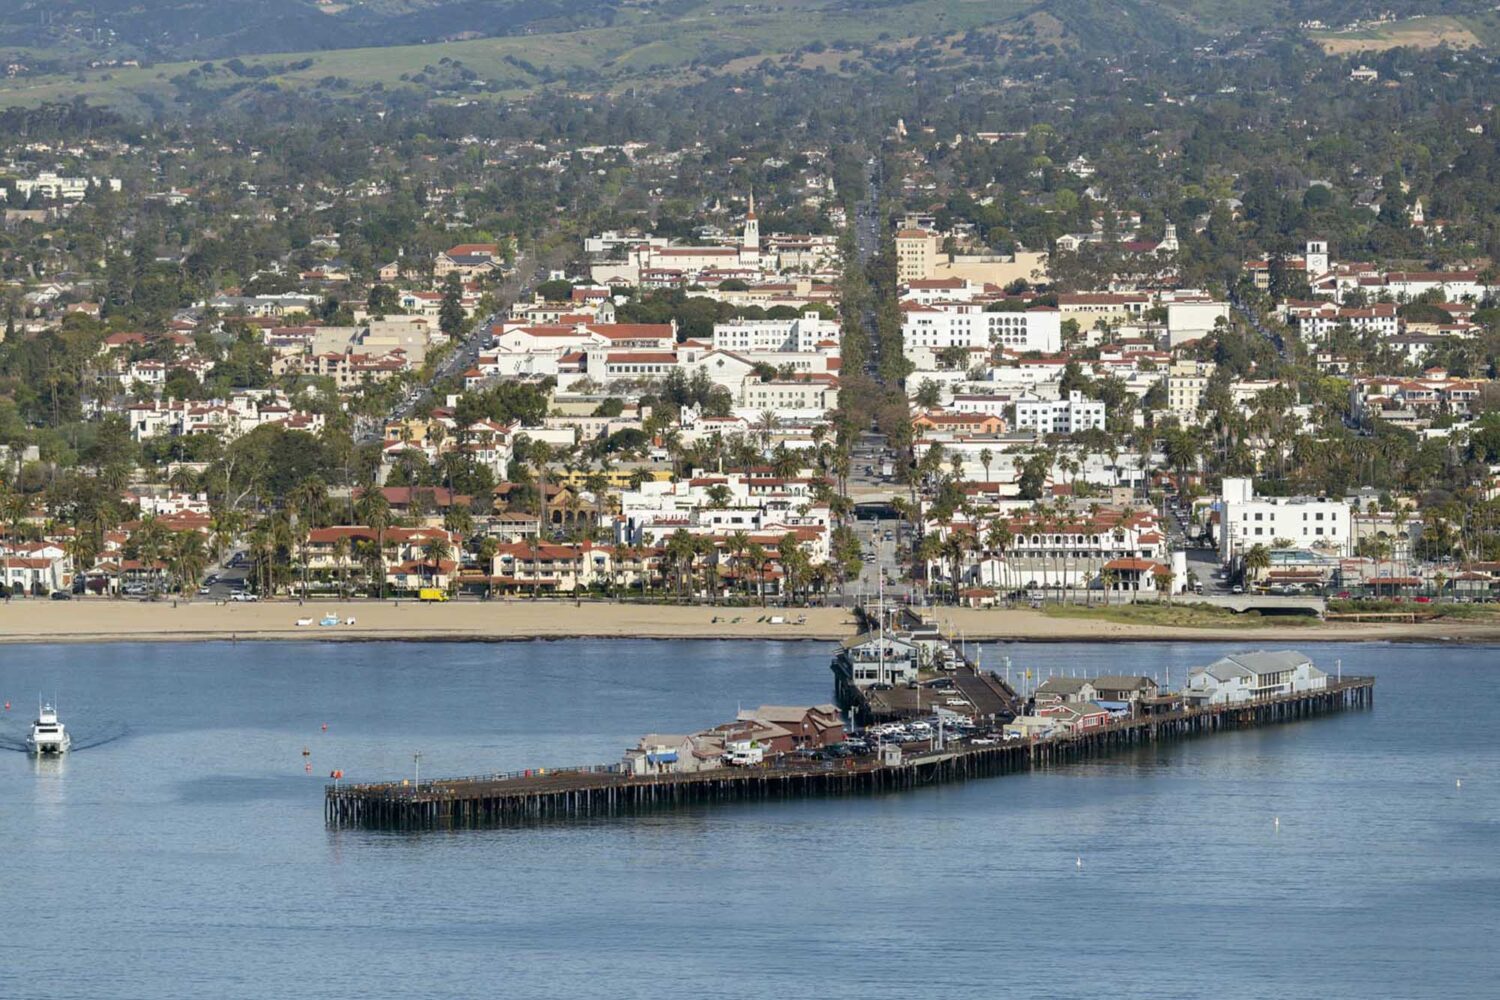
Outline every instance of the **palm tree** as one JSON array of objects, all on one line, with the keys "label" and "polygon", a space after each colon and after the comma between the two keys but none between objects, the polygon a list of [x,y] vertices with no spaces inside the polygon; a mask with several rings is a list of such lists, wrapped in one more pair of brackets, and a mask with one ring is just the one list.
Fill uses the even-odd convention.
[{"label": "palm tree", "polygon": [[691,581],[692,567],[696,549],[695,539],[684,529],[679,528],[668,538],[667,553],[674,566],[679,600],[683,597],[683,568],[686,567]]},{"label": "palm tree", "polygon": [[322,479],[316,476],[310,476],[294,487],[287,499],[288,506],[300,522],[305,522],[308,527],[320,522],[326,513],[328,502],[328,489]]},{"label": "palm tree", "polygon": [[1172,587],[1176,575],[1169,567],[1158,565],[1153,574],[1159,595],[1165,595],[1167,604],[1171,605]]},{"label": "palm tree", "polygon": [[240,512],[224,509],[220,507],[214,510],[211,517],[210,528],[215,562],[221,562],[225,552],[233,543],[239,532],[243,528],[244,518]]},{"label": "palm tree", "polygon": [[584,487],[594,499],[594,528],[593,535],[597,539],[601,532],[605,505],[609,495],[609,477],[602,472],[596,470],[587,475],[584,482]]},{"label": "palm tree", "polygon": [[1262,543],[1255,543],[1244,556],[1244,575],[1246,579],[1247,589],[1249,584],[1258,578],[1260,574],[1270,567],[1270,552]]},{"label": "palm tree", "polygon": [[448,538],[439,534],[430,537],[424,541],[422,548],[423,556],[423,576],[427,576],[426,570],[429,565],[433,568],[433,577],[440,570],[442,561],[449,558],[452,553],[452,546]]},{"label": "palm tree", "polygon": [[549,465],[554,459],[553,449],[546,441],[532,440],[526,451],[525,460],[529,462],[536,473],[538,484],[539,522],[539,531],[548,531],[547,490]]},{"label": "palm tree", "polygon": [[[11,594],[11,552],[16,540],[15,533],[12,531],[8,533],[3,552],[5,577],[4,582],[7,601]],[[14,502],[20,494],[12,490],[7,484],[0,483],[0,516],[8,516]]]},{"label": "palm tree", "polygon": [[746,558],[751,565],[755,567],[757,575],[757,595],[762,608],[766,603],[763,583],[764,568],[770,560],[766,549],[760,542],[751,541],[746,548]]},{"label": "palm tree", "polygon": [[918,542],[913,547],[914,562],[921,566],[923,571],[923,578],[930,594],[932,587],[931,575],[929,571],[929,566],[943,554],[942,543],[936,534],[923,534]]},{"label": "palm tree", "polygon": [[289,576],[280,572],[281,557],[284,552],[289,565],[295,549],[297,539],[292,523],[286,515],[271,517],[271,533],[273,545],[273,551],[270,563],[273,574],[273,588],[283,581],[275,578]]},{"label": "palm tree", "polygon": [[981,449],[979,456],[979,460],[985,471],[985,478],[986,482],[990,482],[990,471],[994,458],[994,454],[990,448],[986,447]]},{"label": "palm tree", "polygon": [[756,426],[756,433],[760,440],[762,451],[768,450],[771,439],[779,426],[779,419],[774,410],[764,410],[759,416]]},{"label": "palm tree", "polygon": [[267,595],[268,588],[265,582],[268,578],[269,551],[271,547],[271,539],[270,528],[266,521],[262,520],[251,529],[248,538],[248,544],[251,552],[257,589],[263,595]]},{"label": "palm tree", "polygon": [[203,537],[195,531],[176,532],[170,543],[170,559],[177,585],[178,592],[186,596],[189,589],[196,589],[198,581],[206,565],[206,557],[203,544]]},{"label": "palm tree", "polygon": [[351,552],[351,542],[349,536],[341,534],[335,540],[333,546],[333,553],[339,578],[339,594],[341,599],[347,597],[347,565]]},{"label": "palm tree", "polygon": [[[1009,521],[1005,518],[998,518],[990,522],[986,532],[984,541],[987,548],[996,555],[1003,570],[1006,565],[1005,556],[1014,538]],[[1000,581],[1002,589],[1007,588],[1003,576]]]},{"label": "palm tree", "polygon": [[737,575],[743,580],[742,562],[750,543],[749,535],[740,529],[728,535],[727,547],[733,557],[733,564]]},{"label": "palm tree", "polygon": [[964,558],[969,550],[969,535],[965,532],[952,527],[942,545],[942,553],[952,564],[952,572],[950,578],[952,603],[957,605],[959,601],[959,594]]},{"label": "palm tree", "polygon": [[169,541],[164,527],[151,515],[144,517],[132,538],[136,546],[138,558],[148,576],[152,593],[155,593],[158,580],[156,568]]},{"label": "palm tree", "polygon": [[100,548],[100,534],[97,530],[97,522],[85,521],[78,524],[74,533],[67,541],[65,548],[73,566],[75,578],[81,579],[86,571],[92,568]]},{"label": "palm tree", "polygon": [[384,589],[384,563],[380,543],[374,539],[360,538],[353,545],[355,556],[365,573],[368,585],[373,589],[379,579],[382,596]]},{"label": "palm tree", "polygon": [[365,487],[355,510],[363,525],[370,527],[375,534],[374,545],[374,558],[378,564],[378,581],[379,595],[382,600],[386,597],[386,577],[384,560],[386,531],[390,523],[390,505],[382,490],[377,486],[372,484]]}]

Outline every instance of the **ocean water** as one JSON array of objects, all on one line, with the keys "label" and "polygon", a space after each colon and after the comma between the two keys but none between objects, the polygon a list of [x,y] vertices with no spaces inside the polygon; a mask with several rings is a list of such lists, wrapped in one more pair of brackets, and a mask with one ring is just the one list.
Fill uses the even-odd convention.
[{"label": "ocean water", "polygon": [[[402,834],[326,829],[321,789],[334,767],[353,780],[401,778],[419,763],[424,777],[612,760],[644,731],[684,731],[731,718],[738,706],[830,699],[829,645],[821,643],[573,641],[499,644],[170,644],[0,646],[0,811],[0,998],[283,997],[1078,997],[1494,997],[1500,929],[1500,712],[1492,647],[1305,644],[1320,665],[1379,676],[1374,710],[1155,747],[1099,763],[886,796],[733,806],[627,820],[526,829]],[[1013,645],[982,650],[987,667],[1010,655],[1013,670],[1184,674],[1229,645]],[[38,692],[56,698],[78,748],[63,760],[33,760],[19,750]]]}]

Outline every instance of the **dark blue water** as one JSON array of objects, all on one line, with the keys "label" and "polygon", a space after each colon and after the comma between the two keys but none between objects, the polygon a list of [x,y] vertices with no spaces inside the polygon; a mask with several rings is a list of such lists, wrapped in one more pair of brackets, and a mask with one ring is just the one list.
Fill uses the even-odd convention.
[{"label": "dark blue water", "polygon": [[[1496,651],[1481,647],[1304,646],[1324,666],[1379,675],[1376,710],[1166,746],[1098,764],[883,797],[730,807],[594,825],[403,835],[325,829],[321,787],[333,767],[355,780],[409,776],[418,750],[425,776],[616,759],[643,731],[685,731],[731,718],[738,705],[828,700],[828,647],[820,644],[579,641],[526,644],[0,646],[0,742],[18,747],[38,692],[55,693],[80,749],[59,762],[0,751],[0,997],[959,997],[1494,997],[1500,929],[1500,762]],[[1009,646],[1016,667],[1184,674],[1231,647],[1114,644]]]}]

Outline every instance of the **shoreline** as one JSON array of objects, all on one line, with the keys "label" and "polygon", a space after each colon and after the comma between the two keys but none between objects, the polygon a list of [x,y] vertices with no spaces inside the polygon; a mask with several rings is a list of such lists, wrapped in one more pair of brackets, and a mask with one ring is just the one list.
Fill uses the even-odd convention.
[{"label": "shoreline", "polygon": [[[764,640],[838,642],[855,633],[853,612],[843,608],[775,609],[613,603],[518,600],[424,604],[415,601],[287,602],[224,604],[206,602],[154,603],[86,599],[63,602],[31,599],[0,604],[0,644],[257,641],[381,642],[386,641],[487,642],[607,638]],[[1297,626],[1191,627],[1055,617],[1031,610],[987,610],[941,607],[932,610],[944,628],[975,642],[1237,642],[1249,644],[1311,642],[1411,642],[1473,644],[1500,644],[1500,622],[1322,623]],[[332,610],[340,614],[339,626],[318,626],[315,621]],[[315,624],[297,627],[296,619],[310,617]],[[787,619],[779,625],[767,621],[773,615]]]}]

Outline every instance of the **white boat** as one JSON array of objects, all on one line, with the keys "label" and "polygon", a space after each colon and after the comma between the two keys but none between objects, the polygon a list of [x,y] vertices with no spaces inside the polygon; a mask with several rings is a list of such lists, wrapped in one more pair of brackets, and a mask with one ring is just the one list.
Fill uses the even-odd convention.
[{"label": "white boat", "polygon": [[43,703],[27,739],[27,748],[30,753],[37,755],[65,753],[70,749],[71,739],[52,705]]}]

